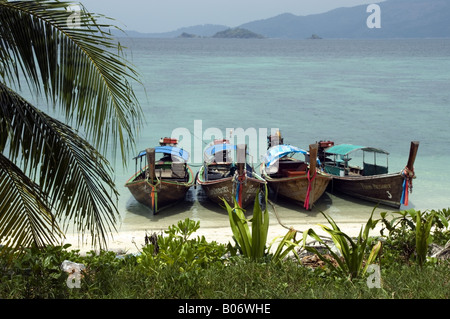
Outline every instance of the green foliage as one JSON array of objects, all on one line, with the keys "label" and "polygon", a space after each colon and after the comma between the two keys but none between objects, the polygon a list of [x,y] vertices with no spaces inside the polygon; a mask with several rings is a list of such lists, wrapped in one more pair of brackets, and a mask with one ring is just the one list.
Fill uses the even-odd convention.
[{"label": "green foliage", "polygon": [[[258,201],[260,192],[258,191],[254,205],[253,216],[251,220],[248,220],[245,216],[244,211],[235,200],[235,204],[232,208],[225,199],[223,201],[228,212],[231,228],[233,233],[233,237],[241,254],[254,260],[260,259],[265,256],[267,237],[269,225],[269,214],[267,209],[267,205],[263,212]],[[250,231],[249,222],[252,221],[252,231]],[[265,195],[266,203],[267,201],[267,191]]]},{"label": "green foliage", "polygon": [[[321,228],[331,235],[332,240],[342,256],[342,258],[312,229],[307,230],[304,234],[304,248],[308,251],[316,254],[321,260],[325,262],[335,271],[341,276],[351,279],[357,278],[364,275],[369,265],[373,263],[378,255],[381,248],[381,241],[373,246],[368,257],[366,250],[371,240],[369,236],[369,231],[375,227],[378,221],[372,219],[373,211],[363,230],[362,227],[356,241],[346,234],[342,232],[332,218],[323,214],[332,227],[332,228],[322,225]],[[314,247],[306,246],[306,240],[309,235],[325,246],[328,252],[334,259],[338,265],[336,266]]]},{"label": "green foliage", "polygon": [[[145,246],[141,254],[120,256],[108,251],[89,252],[82,256],[77,250],[68,251],[69,246],[49,246],[44,249],[31,248],[20,251],[4,250],[0,256],[0,298],[71,298],[96,299],[109,298],[127,299],[146,298],[154,299],[167,298],[234,299],[247,298],[268,299],[273,298],[280,299],[303,298],[314,299],[343,298],[348,299],[401,298],[439,298],[450,299],[450,262],[425,263],[419,268],[404,264],[401,259],[390,259],[390,265],[381,269],[383,289],[369,289],[366,281],[362,276],[365,266],[361,263],[360,276],[347,280],[350,272],[344,257],[347,251],[348,259],[357,264],[363,254],[366,265],[375,259],[380,243],[370,250],[371,238],[367,238],[367,230],[377,223],[371,218],[356,242],[341,232],[332,219],[328,218],[332,226],[329,230],[333,234],[336,246],[341,248],[342,263],[334,273],[328,269],[312,271],[309,267],[301,266],[296,259],[284,258],[291,247],[296,247],[295,231],[291,230],[283,237],[284,245],[278,246],[273,255],[266,253],[263,259],[255,260],[239,255],[226,258],[226,246],[208,242],[203,238],[190,238],[199,228],[199,223],[188,219],[171,226],[162,234],[151,239],[152,243]],[[61,264],[65,260],[83,264],[86,270],[82,272],[81,289],[70,289],[67,285],[68,274],[61,270]],[[392,249],[384,244],[383,254]],[[365,252],[356,248],[360,248],[367,243]],[[421,213],[423,220],[431,220],[428,214],[426,219]],[[413,223],[418,220],[416,213]],[[332,276],[337,272],[339,276]]]},{"label": "green foliage", "polygon": [[397,254],[408,263],[413,255],[420,266],[423,266],[426,261],[429,246],[436,236],[444,243],[448,240],[449,211],[445,209],[438,211],[433,210],[423,212],[412,209],[392,213],[395,216],[389,220],[386,212],[380,213],[384,227],[380,233],[384,236],[384,230],[388,230],[386,247],[391,249],[394,254],[390,257],[395,259]]},{"label": "green foliage", "polygon": [[[267,249],[267,238],[269,226],[269,214],[267,208],[268,197],[267,186],[266,187],[264,197],[265,203],[263,211],[259,202],[260,191],[257,192],[256,199],[254,203],[253,215],[251,219],[247,219],[242,208],[237,204],[236,199],[234,207],[231,207],[225,199],[223,201],[229,216],[230,224],[233,234],[233,238],[240,253],[253,261],[260,260],[269,254],[276,238]],[[275,253],[271,255],[271,260],[277,263],[284,259],[291,251],[296,255],[294,249],[299,243],[295,240],[296,230],[290,229],[286,235],[282,239],[279,243]],[[229,250],[234,254],[235,249],[229,245]],[[249,222],[251,222],[251,230],[250,232]]]},{"label": "green foliage", "polygon": [[430,214],[423,222],[422,217],[421,211],[417,211],[416,216],[416,248],[417,258],[420,266],[422,267],[426,260],[428,249],[429,244],[432,242],[431,229],[433,222],[434,217],[434,213]]},{"label": "green foliage", "polygon": [[4,251],[2,255],[3,265],[2,273],[0,277],[2,282],[10,288],[10,293],[14,299],[15,296],[31,299],[52,298],[60,298],[65,297],[67,293],[66,284],[67,274],[62,271],[60,267],[63,261],[71,259],[75,261],[79,259],[77,251],[70,252],[66,250],[71,245],[63,246],[48,246],[42,249],[35,246],[31,248],[27,248],[20,252],[10,250],[9,254]]},{"label": "green foliage", "polygon": [[191,235],[200,228],[200,222],[196,222],[187,218],[183,221],[179,221],[177,225],[173,225],[165,232],[167,236],[161,235],[157,235],[155,241],[146,245],[143,249],[141,255],[137,257],[137,261],[140,267],[146,272],[153,275],[161,275],[161,273],[170,270],[175,270],[180,278],[187,278],[191,272],[197,272],[214,264],[222,265],[224,260],[222,257],[226,254],[226,246],[215,242],[208,243],[204,236],[190,239]]},{"label": "green foliage", "polygon": [[[276,265],[282,261],[287,257],[289,253],[293,253],[294,257],[298,260],[300,260],[299,256],[295,249],[298,247],[300,240],[296,242],[295,236],[296,238],[297,231],[291,228],[282,239],[279,243],[277,248],[271,257],[271,259]],[[276,241],[276,237],[268,249],[270,251],[272,246]]]}]

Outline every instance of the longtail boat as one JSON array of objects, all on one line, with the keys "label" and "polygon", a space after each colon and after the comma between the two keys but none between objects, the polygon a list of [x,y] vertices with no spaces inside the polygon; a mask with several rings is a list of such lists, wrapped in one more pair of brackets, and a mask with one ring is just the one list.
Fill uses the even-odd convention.
[{"label": "longtail boat", "polygon": [[[297,147],[286,144],[273,143],[273,140],[269,138],[269,148],[261,165],[261,175],[267,182],[271,190],[276,194],[298,202],[302,202],[305,209],[311,210],[313,206],[326,190],[328,185],[331,180],[330,176],[321,171],[320,167],[317,163],[318,144],[314,144],[310,145],[309,153],[306,151]],[[297,159],[296,154],[302,154],[303,159]]]},{"label": "longtail boat", "polygon": [[223,204],[223,198],[227,201],[229,205],[234,206],[235,200],[241,208],[245,208],[254,201],[257,193],[266,183],[254,170],[247,162],[247,152],[246,145],[233,145],[227,140],[215,140],[204,150],[204,163],[197,174],[196,180],[196,184],[200,185],[210,200],[219,204]]},{"label": "longtail boat", "polygon": [[[166,207],[176,203],[184,198],[188,190],[194,183],[194,175],[191,168],[187,163],[189,156],[189,152],[177,147],[177,139],[163,138],[160,142],[160,146],[153,148],[149,148],[141,152],[134,158],[136,161],[136,173],[127,181],[125,185],[137,201],[151,209],[154,215],[161,210]],[[140,161],[140,169],[137,169],[138,161]]]},{"label": "longtail boat", "polygon": [[[415,177],[414,164],[420,142],[415,141],[411,142],[409,157],[406,167],[401,171],[389,174],[388,161],[389,152],[378,148],[347,144],[334,145],[334,142],[327,141],[318,143],[321,145],[320,156],[324,170],[334,176],[330,185],[331,192],[343,193],[357,198],[397,208],[399,208],[403,205],[408,206],[409,194],[412,190],[412,182]],[[361,155],[358,160],[352,160],[351,156],[357,157],[356,151],[362,152],[362,165],[361,162]],[[386,156],[386,160],[380,161],[377,156]]]}]

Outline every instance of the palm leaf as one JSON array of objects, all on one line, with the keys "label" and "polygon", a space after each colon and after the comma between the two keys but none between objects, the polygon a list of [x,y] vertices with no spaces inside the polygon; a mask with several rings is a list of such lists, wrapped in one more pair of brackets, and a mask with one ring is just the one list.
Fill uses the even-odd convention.
[{"label": "palm leaf", "polygon": [[115,230],[116,217],[118,213],[115,203],[118,194],[113,180],[111,179],[112,169],[108,161],[103,157],[86,141],[76,134],[73,129],[41,112],[18,95],[0,83],[0,131],[11,137],[8,145],[0,143],[0,152],[9,152],[9,158],[24,167],[31,180],[36,180],[43,193],[47,195],[51,206],[54,210],[55,217],[64,222],[74,222],[78,231],[84,234],[88,231],[92,236],[93,244],[106,245],[107,233]]},{"label": "palm leaf", "polygon": [[92,140],[95,147],[103,151],[108,150],[110,137],[114,138],[113,151],[119,146],[123,157],[128,156],[128,149],[134,145],[134,133],[141,123],[142,113],[130,83],[138,81],[136,73],[123,58],[120,44],[116,44],[110,33],[103,31],[112,26],[97,23],[98,16],[86,12],[81,4],[80,25],[76,28],[71,27],[68,22],[72,13],[65,9],[72,3],[42,0],[38,1],[0,1],[0,57],[2,61],[0,73],[11,83],[21,84],[21,74],[25,75],[29,86],[48,97],[50,101],[62,107],[65,116],[76,129],[83,129],[88,139]]},{"label": "palm leaf", "polygon": [[20,169],[0,153],[0,242],[9,247],[32,246],[30,245],[43,246],[49,243],[55,243],[62,235],[54,219],[46,197],[41,188],[27,177]]}]

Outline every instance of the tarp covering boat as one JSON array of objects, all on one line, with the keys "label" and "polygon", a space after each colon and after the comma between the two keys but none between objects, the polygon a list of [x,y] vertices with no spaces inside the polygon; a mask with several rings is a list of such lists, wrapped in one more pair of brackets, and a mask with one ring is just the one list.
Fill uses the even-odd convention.
[{"label": "tarp covering boat", "polygon": [[[159,153],[168,154],[179,157],[180,158],[187,162],[189,158],[189,153],[183,149],[177,147],[169,146],[160,146],[155,148],[155,153]],[[134,159],[140,158],[146,155],[146,151],[141,151],[137,157]]]},{"label": "tarp covering boat", "polygon": [[205,155],[210,156],[214,156],[216,153],[226,151],[236,150],[236,145],[228,144],[222,143],[224,144],[219,144],[211,146],[204,151]]},{"label": "tarp covering boat", "polygon": [[308,153],[304,150],[290,145],[278,145],[270,148],[267,152],[264,158],[264,163],[266,167],[270,167],[272,165],[278,160],[283,157],[290,155],[292,156],[293,155],[299,153],[306,155]]}]

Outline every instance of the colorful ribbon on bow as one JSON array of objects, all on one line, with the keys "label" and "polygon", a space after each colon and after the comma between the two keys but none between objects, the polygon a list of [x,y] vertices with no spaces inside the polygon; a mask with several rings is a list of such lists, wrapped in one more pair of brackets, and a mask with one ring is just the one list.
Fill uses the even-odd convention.
[{"label": "colorful ribbon on bow", "polygon": [[158,211],[158,189],[157,189],[160,185],[160,181],[159,181],[155,184],[150,183],[148,179],[147,181],[147,185],[151,188],[150,196],[152,201],[152,208],[153,214],[156,214]]},{"label": "colorful ribbon on bow", "polygon": [[408,206],[409,198],[409,192],[412,192],[412,179],[416,177],[415,176],[414,171],[409,170],[408,167],[404,167],[406,168],[402,171],[402,175],[404,179],[402,192],[401,203],[403,205]]},{"label": "colorful ribbon on bow", "polygon": [[317,171],[316,170],[312,178],[310,176],[310,170],[308,170],[308,176],[307,174],[308,180],[308,187],[306,196],[304,204],[304,208],[308,210],[310,209],[310,195],[312,188],[312,183],[316,177],[317,173]]},{"label": "colorful ribbon on bow", "polygon": [[242,193],[243,189],[242,184],[245,180],[245,175],[241,176],[240,175],[237,179],[236,197],[236,200],[240,207],[242,208]]}]

